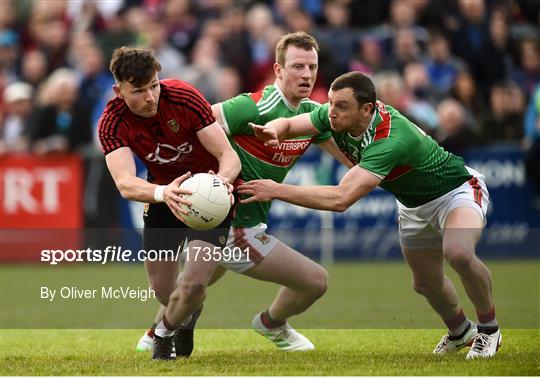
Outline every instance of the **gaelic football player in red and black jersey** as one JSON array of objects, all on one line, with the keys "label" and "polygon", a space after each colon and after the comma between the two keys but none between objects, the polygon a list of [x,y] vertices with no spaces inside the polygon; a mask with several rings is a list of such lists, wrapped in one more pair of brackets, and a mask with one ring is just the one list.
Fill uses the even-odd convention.
[{"label": "gaelic football player in red and black jersey", "polygon": [[[115,50],[110,65],[116,83],[113,87],[116,97],[109,102],[100,119],[98,127],[99,137],[106,159],[106,163],[119,191],[124,198],[149,204],[144,215],[143,249],[148,250],[177,250],[187,237],[191,245],[205,248],[224,247],[231,223],[230,217],[214,230],[201,232],[190,229],[183,222],[182,214],[187,214],[179,205],[190,203],[181,194],[191,194],[178,186],[193,173],[214,171],[227,186],[235,180],[241,168],[240,160],[228,141],[224,132],[213,116],[210,105],[196,88],[180,80],[159,80],[158,76],[161,66],[149,49],[123,47]],[[144,261],[151,286],[160,302],[167,307],[165,315],[156,327],[154,341],[154,359],[170,359],[174,339],[177,355],[188,356],[193,348],[193,328],[206,294],[206,289],[219,261],[199,259],[186,260],[180,283],[177,287],[178,266],[177,261]],[[148,181],[137,177],[133,154],[139,157],[148,169]]]}]

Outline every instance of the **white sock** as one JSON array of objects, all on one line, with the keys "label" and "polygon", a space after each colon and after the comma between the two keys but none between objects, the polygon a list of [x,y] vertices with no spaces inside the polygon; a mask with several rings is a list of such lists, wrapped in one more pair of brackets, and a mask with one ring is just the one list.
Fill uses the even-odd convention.
[{"label": "white sock", "polygon": [[162,319],[157,325],[155,329],[155,335],[162,338],[166,338],[170,337],[174,335],[175,330],[169,330],[164,324]]}]

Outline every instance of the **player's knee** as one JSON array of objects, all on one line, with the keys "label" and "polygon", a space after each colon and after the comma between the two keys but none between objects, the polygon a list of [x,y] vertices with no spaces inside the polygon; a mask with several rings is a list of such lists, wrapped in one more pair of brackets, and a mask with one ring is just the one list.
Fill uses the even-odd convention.
[{"label": "player's knee", "polygon": [[470,266],[474,257],[474,247],[468,245],[459,241],[449,243],[444,246],[444,254],[446,259],[452,268],[458,272],[468,269]]},{"label": "player's knee", "polygon": [[311,283],[310,288],[310,296],[315,300],[321,297],[325,294],[327,290],[328,280],[328,274],[325,269],[321,267],[316,273],[312,275]]},{"label": "player's knee", "polygon": [[413,281],[413,288],[415,292],[423,296],[428,297],[441,291],[444,283],[443,279],[439,280],[435,279],[433,280],[417,280]]},{"label": "player's knee", "polygon": [[206,284],[200,281],[196,280],[182,280],[179,287],[179,294],[181,294],[186,301],[198,300],[200,297],[205,295],[206,289]]}]

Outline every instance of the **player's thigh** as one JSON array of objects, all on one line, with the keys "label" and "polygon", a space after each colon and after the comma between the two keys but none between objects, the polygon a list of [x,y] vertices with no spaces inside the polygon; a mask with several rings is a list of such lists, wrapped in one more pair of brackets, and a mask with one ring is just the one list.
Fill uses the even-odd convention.
[{"label": "player's thigh", "polygon": [[310,289],[316,286],[325,286],[327,279],[327,272],[323,267],[278,240],[277,243],[271,251],[262,261],[252,268],[246,271],[245,274],[256,279],[273,282],[290,288],[299,290]]},{"label": "player's thigh", "polygon": [[484,220],[479,214],[478,210],[471,207],[459,207],[453,209],[449,214],[446,220],[443,238],[443,249],[444,255],[448,258],[457,257],[454,255],[462,254],[464,258],[471,257],[474,253],[476,245],[480,238],[483,230]]},{"label": "player's thigh", "polygon": [[184,267],[182,274],[182,281],[194,283],[207,286],[211,280],[214,273],[218,265],[221,248],[220,247],[201,240],[193,240],[188,243],[186,253]]},{"label": "player's thigh", "polygon": [[446,220],[445,225],[443,240],[450,238],[465,239],[474,243],[478,241],[481,235],[484,225],[484,221],[477,210],[471,207],[459,207],[452,210],[449,214]]},{"label": "player's thigh", "polygon": [[402,252],[405,260],[411,270],[413,278],[414,285],[435,285],[441,283],[444,278],[444,260],[442,252],[440,249],[412,249],[402,246]]}]

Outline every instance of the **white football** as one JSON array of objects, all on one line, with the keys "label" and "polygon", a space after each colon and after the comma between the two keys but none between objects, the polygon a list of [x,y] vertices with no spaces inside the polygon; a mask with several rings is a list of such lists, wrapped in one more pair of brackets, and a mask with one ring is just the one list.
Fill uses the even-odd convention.
[{"label": "white football", "polygon": [[214,228],[221,224],[228,214],[231,206],[228,189],[217,176],[206,173],[198,173],[181,183],[180,187],[191,191],[192,195],[183,195],[193,204],[190,206],[180,205],[182,208],[188,211],[188,215],[182,214],[186,224],[190,227],[197,230],[209,230]]}]

